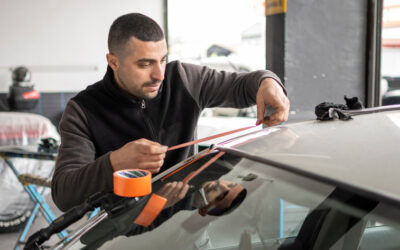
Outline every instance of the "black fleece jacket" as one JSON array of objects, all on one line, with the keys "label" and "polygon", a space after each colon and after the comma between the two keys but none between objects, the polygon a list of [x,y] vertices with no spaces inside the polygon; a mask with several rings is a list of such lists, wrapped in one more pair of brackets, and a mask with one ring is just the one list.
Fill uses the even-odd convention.
[{"label": "black fleece jacket", "polygon": [[[61,210],[66,210],[81,203],[91,195],[97,192],[112,192],[113,188],[112,175],[113,171],[110,162],[109,156],[110,152],[119,148],[130,141],[143,138],[158,142],[163,145],[171,146],[192,140],[199,116],[202,110],[209,107],[228,107],[241,108],[250,106],[255,104],[255,98],[260,82],[265,78],[271,77],[280,83],[279,78],[270,71],[262,70],[249,73],[235,73],[221,72],[205,67],[175,61],[167,64],[164,80],[157,96],[150,100],[140,100],[129,95],[117,87],[114,79],[113,72],[110,67],[101,81],[89,86],[68,102],[59,126],[61,137],[61,143],[52,182],[52,196],[55,203]],[[185,148],[167,153],[161,172],[192,154],[192,148]]]}]

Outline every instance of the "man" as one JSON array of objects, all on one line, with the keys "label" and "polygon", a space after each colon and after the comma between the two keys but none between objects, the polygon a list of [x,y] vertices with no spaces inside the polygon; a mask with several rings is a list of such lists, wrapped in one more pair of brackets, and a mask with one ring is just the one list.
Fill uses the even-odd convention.
[{"label": "man", "polygon": [[[62,210],[66,210],[82,202],[94,192],[112,192],[113,188],[112,175],[114,171],[133,168],[146,169],[155,175],[187,157],[194,151],[192,147],[167,152],[168,147],[192,140],[199,115],[204,108],[213,107],[230,107],[243,108],[257,103],[257,124],[263,123],[269,126],[285,121],[288,115],[289,103],[279,79],[276,75],[268,71],[257,71],[246,74],[219,72],[208,68],[175,61],[167,64],[167,47],[163,32],[157,23],[148,17],[137,13],[131,13],[118,18],[111,26],[108,40],[109,52],[106,57],[109,66],[103,79],[87,88],[69,101],[60,123],[61,144],[52,183],[52,196],[57,206]],[[184,197],[189,187],[181,182],[168,183],[161,191],[172,205]],[[265,105],[271,105],[276,111],[272,116],[264,117]]]}]

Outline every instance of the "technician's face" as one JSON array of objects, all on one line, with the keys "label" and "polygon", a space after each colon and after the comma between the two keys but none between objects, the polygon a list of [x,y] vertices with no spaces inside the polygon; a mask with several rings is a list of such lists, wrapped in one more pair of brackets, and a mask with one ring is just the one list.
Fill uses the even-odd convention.
[{"label": "technician's face", "polygon": [[145,42],[135,38],[136,37],[131,37],[127,43],[123,53],[114,58],[118,61],[115,64],[109,60],[112,59],[113,55],[108,54],[107,57],[109,64],[113,69],[116,82],[117,82],[118,86],[127,92],[141,99],[151,99],[157,96],[160,85],[163,80],[166,66],[167,48],[165,40],[154,42],[153,41]]},{"label": "technician's face", "polygon": [[217,180],[215,181],[210,181],[203,184],[203,190],[204,188],[206,198],[208,202],[215,201],[213,200],[218,201],[222,200],[231,189],[237,185],[238,184],[228,181],[221,180]]}]

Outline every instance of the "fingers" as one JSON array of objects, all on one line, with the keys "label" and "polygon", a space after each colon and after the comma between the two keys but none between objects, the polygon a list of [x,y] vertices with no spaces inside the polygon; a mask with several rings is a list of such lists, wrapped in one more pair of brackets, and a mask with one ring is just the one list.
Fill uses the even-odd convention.
[{"label": "fingers", "polygon": [[152,173],[157,173],[161,170],[160,169],[164,163],[164,159],[166,155],[165,153],[160,153],[162,154],[141,154],[137,157],[136,162],[137,160],[137,168],[142,169],[146,169],[150,171]]},{"label": "fingers", "polygon": [[159,172],[164,162],[164,157],[165,159],[168,147],[152,141],[145,139],[141,139],[129,142],[119,149],[114,151],[110,155],[110,159],[111,165],[114,171],[125,169],[137,168],[149,170],[151,173],[155,173]]},{"label": "fingers", "polygon": [[151,154],[149,155],[156,154],[162,154],[166,152],[167,152],[168,147],[166,146],[162,146],[161,144],[143,138],[136,141],[138,143],[139,147],[138,146],[139,152],[140,152],[144,154]]},{"label": "fingers", "polygon": [[164,159],[166,155],[164,152],[163,154],[159,154],[151,155],[143,154],[139,155],[137,161],[140,162],[155,162],[160,161]]},{"label": "fingers", "polygon": [[266,125],[267,126],[271,126],[275,125],[280,124],[285,121],[286,121],[283,114],[281,113],[274,113],[273,115],[264,117],[260,124],[262,123]]},{"label": "fingers", "polygon": [[186,196],[187,192],[189,189],[189,185],[182,182],[171,182],[166,184],[156,193],[159,195],[167,199],[167,203],[165,207],[169,207],[173,205],[184,198]]},{"label": "fingers", "polygon": [[162,159],[161,161],[153,162],[141,162],[137,163],[135,168],[144,169],[148,170],[149,171],[154,174],[159,172],[164,162]]},{"label": "fingers", "polygon": [[178,182],[174,181],[175,182],[172,182],[165,184],[163,188],[166,195],[177,197],[181,199],[184,198],[189,188],[189,185],[182,182]]},{"label": "fingers", "polygon": [[175,182],[171,182],[166,184],[158,191],[158,195],[162,196],[163,197],[168,199],[168,197],[171,197],[171,193],[172,193],[177,183]]},{"label": "fingers", "polygon": [[182,183],[182,187],[181,188],[179,193],[178,194],[178,199],[180,200],[184,198],[186,196],[187,192],[188,191],[190,186],[188,184],[184,184],[183,182],[179,182]]},{"label": "fingers", "polygon": [[261,123],[265,124],[267,126],[271,126],[283,123],[284,122],[288,119],[288,110],[287,110],[283,108],[275,108],[275,113],[271,114],[273,115],[263,117],[263,118]]},{"label": "fingers", "polygon": [[164,162],[164,159],[166,155],[166,152],[168,148],[167,146],[163,146],[156,142],[151,141],[143,138],[136,141],[135,142],[139,145],[138,148],[139,154],[136,160],[137,162],[137,167],[141,169],[146,169],[150,171],[152,173],[158,173]]},{"label": "fingers", "polygon": [[186,186],[188,187],[188,185],[185,185],[184,186],[183,182],[170,182],[172,183],[167,183],[166,186],[168,186],[167,191],[167,196],[168,196],[173,199],[178,200],[183,199],[186,193],[187,192],[184,192]]},{"label": "fingers", "polygon": [[[256,99],[257,107],[257,121],[256,126],[262,123],[268,126],[276,125],[281,123],[287,120],[289,112],[290,103],[283,91],[283,89],[275,80],[267,78],[263,80],[257,93]],[[271,106],[275,109],[275,113],[269,116],[265,116],[265,106]]]},{"label": "fingers", "polygon": [[262,123],[264,118],[265,110],[265,106],[264,101],[257,101],[257,120],[256,125],[258,125]]},{"label": "fingers", "polygon": [[283,122],[287,121],[289,113],[289,109],[290,105],[289,101],[286,96],[282,96],[279,98],[281,98],[280,102],[277,103],[276,106],[273,106],[276,112],[266,118],[265,124],[268,126],[270,126],[283,123]]}]

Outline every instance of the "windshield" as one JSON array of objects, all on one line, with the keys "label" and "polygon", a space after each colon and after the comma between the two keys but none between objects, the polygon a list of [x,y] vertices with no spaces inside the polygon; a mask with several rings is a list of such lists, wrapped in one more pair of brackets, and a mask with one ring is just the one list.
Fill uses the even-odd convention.
[{"label": "windshield", "polygon": [[[398,207],[355,194],[349,191],[290,173],[269,165],[227,153],[190,181],[191,188],[185,199],[171,207],[163,210],[151,226],[146,228],[132,223],[140,211],[138,205],[125,211],[109,216],[80,237],[78,242],[74,243],[73,249],[89,248],[114,249],[356,249],[360,246],[365,246],[359,249],[398,249],[400,245],[399,218],[392,217],[399,213]],[[198,168],[214,154],[205,157],[164,180],[153,184],[154,193],[166,182],[181,179]],[[228,196],[231,201],[223,203]]]}]

